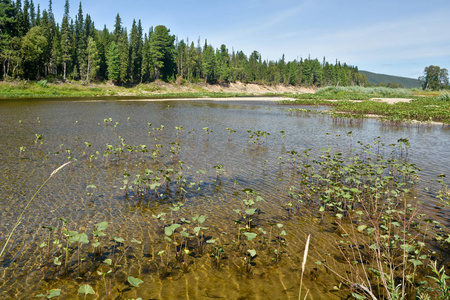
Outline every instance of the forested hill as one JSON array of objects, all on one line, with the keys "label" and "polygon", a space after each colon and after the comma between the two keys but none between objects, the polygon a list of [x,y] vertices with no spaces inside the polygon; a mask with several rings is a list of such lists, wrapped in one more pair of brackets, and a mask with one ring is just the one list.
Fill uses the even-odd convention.
[{"label": "forested hill", "polygon": [[48,9],[36,8],[32,0],[1,0],[0,7],[0,80],[12,78],[35,80],[71,79],[85,82],[106,80],[123,85],[154,81],[158,79],[181,82],[185,81],[196,82],[202,81],[212,83],[237,81],[268,84],[285,83],[283,84],[314,86],[339,85],[367,85],[366,77],[358,72],[358,68],[337,61],[333,64],[322,60],[308,58],[286,62],[283,55],[278,61],[264,60],[257,50],[248,55],[240,51],[230,51],[225,44],[216,49],[205,41],[196,43],[178,39],[167,27],[161,25],[144,30],[139,20],[127,25],[132,29],[128,32],[118,13],[115,19],[115,25],[111,32],[105,25],[102,29],[95,28],[94,23],[89,14],[84,14],[80,3],[76,14],[71,18],[70,2],[66,0],[64,16],[55,16],[52,11],[52,0],[49,0]]},{"label": "forested hill", "polygon": [[382,83],[388,85],[393,83],[398,84],[406,88],[420,88],[421,84],[419,80],[417,79],[403,77],[381,74],[379,74],[361,70],[359,73],[365,75],[367,78],[369,84],[379,85],[377,84]]}]

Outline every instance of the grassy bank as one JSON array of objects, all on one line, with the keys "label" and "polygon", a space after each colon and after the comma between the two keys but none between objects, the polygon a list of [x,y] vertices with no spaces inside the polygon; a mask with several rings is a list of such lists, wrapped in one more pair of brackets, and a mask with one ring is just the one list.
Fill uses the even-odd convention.
[{"label": "grassy bank", "polygon": [[[329,87],[318,90],[316,94],[305,94],[293,96],[298,100],[293,101],[282,101],[281,104],[318,105],[334,106],[333,112],[347,113],[353,116],[376,115],[381,116],[390,121],[396,121],[415,120],[423,122],[441,122],[445,124],[450,124],[450,107],[449,94],[445,92],[431,92],[416,90],[380,88],[344,87]],[[372,98],[406,98],[413,99],[409,102],[400,102],[392,104],[379,101],[371,101]],[[358,102],[348,100],[363,100]]]},{"label": "grassy bank", "polygon": [[11,82],[0,82],[0,99],[29,98],[36,98],[99,97],[107,97],[111,96],[120,97],[144,97],[150,99],[175,98],[201,98],[205,97],[214,98],[239,97],[248,96],[274,96],[285,95],[283,91],[272,90],[268,89],[262,92],[260,90],[254,91],[245,89],[229,88],[216,85],[188,84],[180,84],[161,82],[155,82],[148,84],[140,84],[128,87],[111,85],[107,83],[86,85],[79,82],[60,82],[50,83],[43,80],[36,82],[17,81]]}]

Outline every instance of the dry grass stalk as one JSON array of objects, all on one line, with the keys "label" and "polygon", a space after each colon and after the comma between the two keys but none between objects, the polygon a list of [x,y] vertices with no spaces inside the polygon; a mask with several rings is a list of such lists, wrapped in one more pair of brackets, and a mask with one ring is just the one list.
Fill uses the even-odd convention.
[{"label": "dry grass stalk", "polygon": [[46,180],[38,189],[28,202],[25,207],[22,211],[13,228],[9,234],[7,239],[0,253],[0,258],[2,257],[9,242],[16,228],[17,228],[21,221],[25,212],[31,203],[40,191],[53,176],[63,168],[72,162],[67,162],[62,165],[53,171],[49,177]]},{"label": "dry grass stalk", "polygon": [[[299,298],[297,299],[301,300],[301,296],[303,281],[303,277],[306,264],[308,252],[309,251],[310,235],[309,233],[307,240],[305,247],[305,248],[302,265],[302,269],[300,285],[299,292]],[[308,294],[309,290],[308,289],[306,296],[305,294],[305,299]]]}]

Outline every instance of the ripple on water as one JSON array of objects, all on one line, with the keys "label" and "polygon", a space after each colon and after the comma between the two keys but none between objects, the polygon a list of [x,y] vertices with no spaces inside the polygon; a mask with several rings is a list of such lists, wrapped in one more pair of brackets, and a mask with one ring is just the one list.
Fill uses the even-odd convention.
[{"label": "ripple on water", "polygon": [[[410,142],[409,159],[421,168],[422,185],[418,188],[430,187],[431,191],[417,194],[424,200],[423,210],[437,220],[447,222],[448,209],[441,209],[434,195],[439,185],[432,181],[437,174],[449,173],[450,142],[448,129],[386,128],[372,119],[353,125],[336,123],[325,116],[285,114],[284,108],[268,103],[233,103],[171,102],[169,110],[166,102],[103,102],[87,103],[39,100],[19,103],[4,101],[0,102],[0,140],[8,142],[0,144],[0,195],[1,221],[0,246],[30,198],[51,172],[71,157],[75,162],[55,175],[34,200],[16,231],[0,266],[0,292],[11,299],[23,298],[60,287],[65,298],[75,297],[78,287],[87,281],[101,298],[105,298],[104,282],[95,270],[108,270],[101,261],[109,257],[122,258],[121,267],[114,271],[112,297],[134,298],[134,291],[127,283],[127,276],[141,277],[144,281],[137,294],[145,299],[205,299],[216,298],[239,299],[276,299],[297,298],[300,279],[302,258],[307,235],[311,234],[313,238],[306,267],[303,294],[308,288],[311,298],[339,299],[347,294],[330,290],[340,280],[314,263],[330,256],[339,258],[337,243],[341,233],[331,217],[321,221],[315,207],[304,204],[293,216],[288,215],[289,187],[298,183],[301,174],[292,171],[293,159],[285,153],[294,149],[299,154],[310,147],[311,159],[321,154],[320,149],[331,146],[347,155],[352,147],[361,150],[357,142],[370,143],[379,135],[385,144],[381,151],[388,150],[388,145],[406,137]],[[191,224],[190,255],[187,260],[188,270],[186,274],[172,260],[167,271],[160,267],[167,251],[162,225],[153,216],[161,212],[167,213],[167,218],[193,218],[196,214],[207,216],[205,235],[208,239],[215,238],[226,251],[218,270],[209,254],[215,245],[207,245],[208,252],[200,256],[196,250],[196,238]],[[106,246],[101,257],[93,256],[91,245],[85,245],[82,266],[83,279],[78,279],[76,246],[72,245],[69,276],[65,276],[63,268],[47,261],[46,248],[39,245],[48,241],[48,231],[41,226],[52,226],[60,228],[51,234],[51,241],[62,235],[60,217],[67,220],[66,229],[86,232],[91,237],[96,223],[109,221],[107,236],[100,241]],[[173,168],[182,172],[188,182],[195,182],[179,212],[170,209],[180,198],[172,185],[172,201],[126,197],[123,187],[124,172],[128,172],[130,182],[147,168],[155,171],[161,168]],[[243,209],[242,200],[247,197],[242,189],[253,189],[266,200],[256,204],[259,210],[253,224],[269,232],[269,222],[282,223],[287,233],[287,245],[282,245],[277,238],[268,246],[263,243],[251,244],[258,254],[252,261],[251,274],[247,274],[244,267],[246,248],[234,246],[238,230],[236,209]],[[127,157],[126,152],[105,162],[107,144],[117,148],[121,137],[127,145],[146,145],[148,150],[155,149],[157,144],[163,145],[159,159],[167,164],[154,163],[149,153]],[[267,140],[250,138],[247,129],[271,132]],[[43,145],[34,145],[35,134],[41,134]],[[125,238],[125,245],[114,244],[113,237]],[[169,151],[178,143],[181,148],[177,156]],[[224,165],[224,170],[218,177],[214,166]],[[143,243],[132,246],[124,253],[133,238]],[[56,245],[51,244],[52,259],[58,255]],[[236,130],[229,141],[226,127]],[[184,130],[177,138],[175,127],[183,126]],[[204,127],[209,127],[212,132],[206,139]],[[22,145],[27,148],[19,159],[19,149]],[[104,119],[113,119],[112,125],[104,125]],[[280,130],[286,131],[286,138],[282,142]],[[346,267],[337,259],[336,269]],[[183,169],[178,169],[180,159],[185,163]],[[350,130],[353,135],[352,140],[345,136]],[[274,248],[281,254],[277,262]],[[86,187],[93,184],[97,187],[90,191]],[[164,256],[157,254],[164,250]]]}]

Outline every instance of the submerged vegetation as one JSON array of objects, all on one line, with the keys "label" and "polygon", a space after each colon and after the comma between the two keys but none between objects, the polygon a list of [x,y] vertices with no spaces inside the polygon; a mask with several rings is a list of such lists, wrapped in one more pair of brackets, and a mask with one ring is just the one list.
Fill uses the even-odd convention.
[{"label": "submerged vegetation", "polygon": [[[87,300],[93,294],[107,299],[141,297],[154,283],[152,275],[163,281],[171,281],[208,269],[212,272],[230,272],[241,278],[255,278],[262,275],[263,270],[276,270],[283,267],[289,259],[298,265],[290,268],[296,277],[299,297],[313,293],[314,281],[323,276],[334,278],[334,286],[327,287],[339,298],[406,299],[448,299],[448,266],[444,260],[450,244],[450,234],[441,224],[422,213],[416,187],[419,180],[419,167],[409,161],[410,142],[405,138],[387,146],[379,137],[367,144],[353,140],[352,132],[347,133],[347,146],[340,149],[329,147],[330,135],[324,136],[324,148],[320,150],[307,149],[301,152],[285,148],[265,176],[276,176],[280,183],[277,196],[269,198],[255,188],[236,181],[225,165],[217,161],[208,169],[188,164],[183,150],[195,139],[207,145],[222,134],[227,143],[243,143],[245,156],[263,151],[274,142],[284,144],[285,130],[275,138],[266,131],[253,128],[242,134],[249,138],[240,141],[233,137],[240,133],[229,128],[186,131],[183,127],[146,126],[149,143],[136,145],[127,143],[126,138],[120,135],[121,124],[108,117],[97,125],[114,137],[105,146],[96,148],[90,141],[79,141],[75,147],[60,145],[56,150],[47,146],[47,137],[41,136],[39,148],[31,142],[18,153],[19,163],[42,158],[49,164],[68,160],[72,164],[63,170],[68,178],[72,177],[71,169],[79,165],[89,169],[121,173],[120,184],[105,189],[114,189],[130,211],[136,211],[138,218],[129,221],[132,229],[124,231],[117,226],[114,219],[91,219],[83,226],[60,215],[41,228],[35,228],[39,233],[27,247],[40,249],[36,258],[48,288],[34,293],[39,297],[73,296],[79,293]],[[7,273],[20,266],[21,236],[11,231],[6,241],[3,235],[0,244],[6,250],[0,254],[1,266]],[[306,217],[325,233],[333,247],[318,244],[319,237],[300,233],[308,230],[298,220]],[[430,192],[443,203],[450,201],[445,175],[439,175],[438,180],[440,190]],[[89,202],[100,200],[99,190],[106,188],[86,182],[82,183]],[[211,202],[228,201],[233,209],[224,215],[213,205],[194,206],[199,201]],[[224,186],[233,186],[233,195],[223,194]],[[275,207],[274,213],[266,213],[267,207]]]}]

